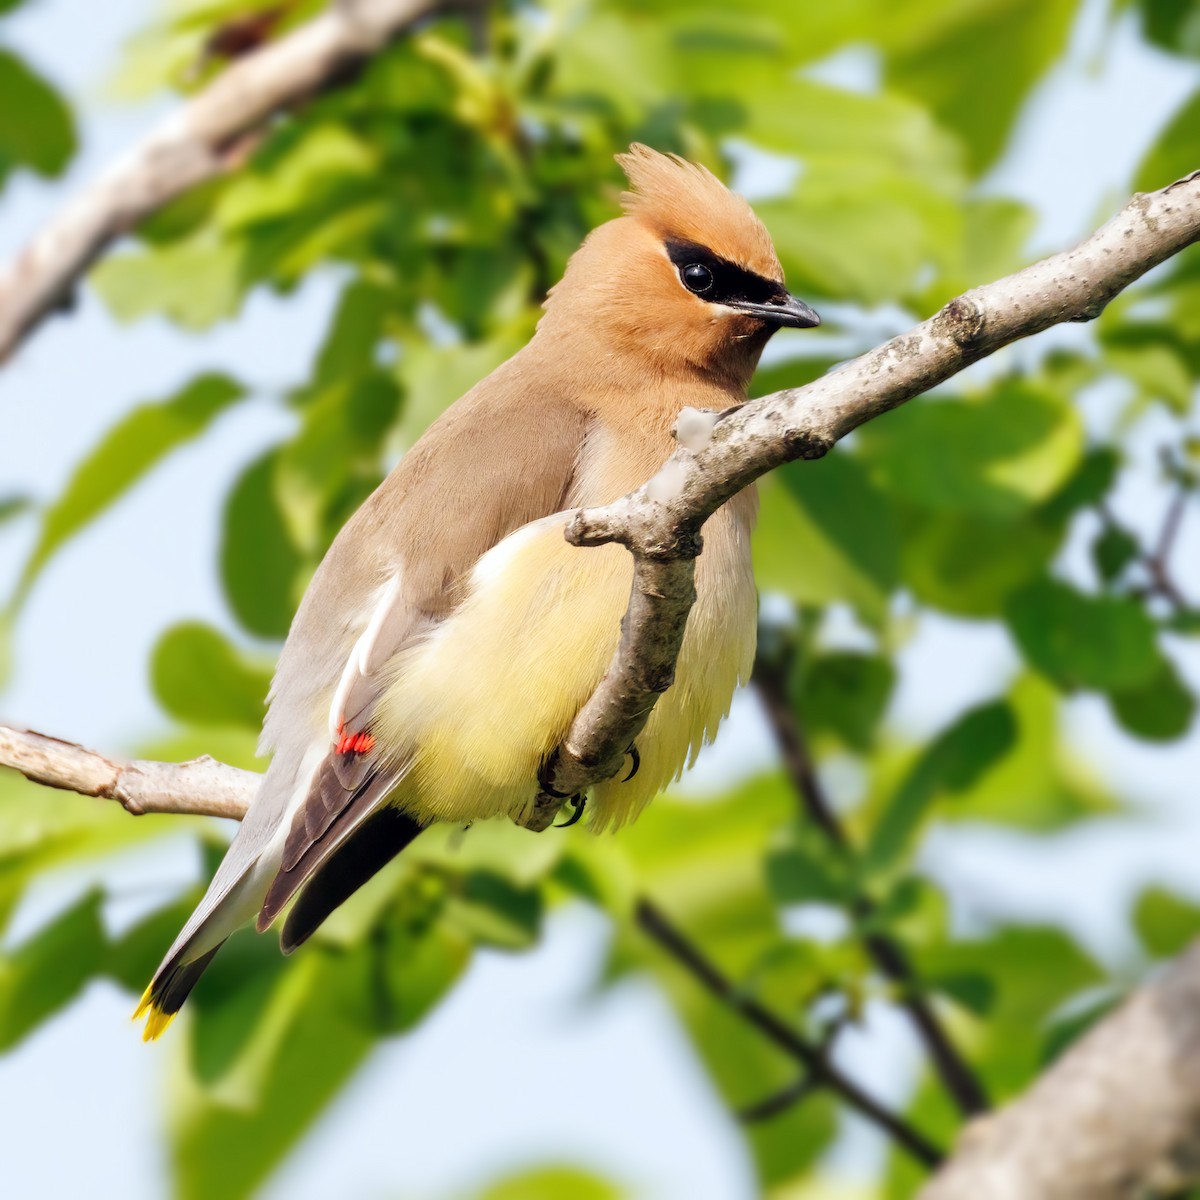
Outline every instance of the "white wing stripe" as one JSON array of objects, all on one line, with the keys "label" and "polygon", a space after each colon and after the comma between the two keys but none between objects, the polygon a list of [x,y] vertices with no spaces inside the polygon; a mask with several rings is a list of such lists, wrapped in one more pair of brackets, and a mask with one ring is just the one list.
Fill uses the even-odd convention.
[{"label": "white wing stripe", "polygon": [[373,602],[371,618],[352,650],[335,691],[329,714],[330,739],[336,739],[340,732],[340,726],[350,692],[358,678],[369,675],[372,669],[381,665],[370,660],[381,630],[399,594],[401,581],[398,571],[377,593]]}]

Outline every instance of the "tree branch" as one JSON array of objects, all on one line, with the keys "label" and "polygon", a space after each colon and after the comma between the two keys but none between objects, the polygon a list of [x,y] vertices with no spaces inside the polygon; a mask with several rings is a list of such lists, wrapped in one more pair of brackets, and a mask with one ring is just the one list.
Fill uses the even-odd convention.
[{"label": "tree branch", "polygon": [[76,744],[23,729],[0,725],[0,765],[16,770],[35,783],[88,796],[115,800],[133,815],[165,813],[242,818],[262,778],[254,772],[239,769],[206,756],[180,764],[144,761],[118,762]]},{"label": "tree branch", "polygon": [[[920,1200],[1128,1200],[1178,1191],[1200,1179],[1200,946],[1200,942],[1067,1050],[1026,1094],[995,1114],[972,1122],[944,1166],[921,1194]],[[133,814],[152,812],[241,817],[254,793],[259,776],[206,758],[187,763],[117,763],[77,745],[0,725],[0,766],[14,767],[36,783],[118,800]],[[709,990],[844,1099],[893,1134],[924,1162],[936,1158],[937,1149],[828,1063],[824,1052],[741,992],[683,936],[652,902],[642,899],[636,909],[638,925]]]},{"label": "tree branch", "polygon": [[812,1079],[834,1091],[859,1113],[889,1134],[896,1143],[925,1165],[934,1167],[943,1159],[941,1151],[899,1116],[884,1107],[830,1061],[825,1049],[809,1041],[738,988],[684,936],[651,900],[641,897],[635,905],[636,920],[643,931],[665,949],[717,998],[784,1051],[804,1065]]},{"label": "tree branch", "polygon": [[239,148],[248,134],[264,127],[272,117],[319,91],[438,6],[437,0],[335,0],[328,10],[291,33],[237,61],[65,206],[0,275],[0,363],[5,362],[40,321],[66,301],[87,269],[111,243],[184,192],[237,166]]},{"label": "tree branch", "polygon": [[[694,568],[703,522],[737,492],[774,467],[795,459],[820,457],[854,428],[953,376],[964,367],[1001,347],[1059,322],[1091,320],[1123,287],[1200,237],[1200,172],[1154,193],[1136,196],[1110,223],[1075,248],[961,296],[915,329],[802,389],[784,390],[715,417],[706,436],[689,435],[656,478],[611,506],[575,513],[567,537],[578,546],[623,543],[634,555],[634,583],[617,653],[607,674],[541,775],[545,789],[527,825],[544,828],[562,798],[616,773],[660,693],[669,686],[694,592]],[[1200,1170],[1200,951],[1196,949],[1065,1055],[1025,1098],[998,1116],[972,1127],[960,1156],[928,1191],[926,1200],[1087,1196],[1093,1200],[1132,1196],[1132,1181],[1189,1178]],[[245,810],[254,777],[203,759],[189,764],[115,764],[92,752],[34,735],[4,730],[0,758],[38,782],[118,799],[131,811],[182,811],[232,816]],[[835,1081],[817,1049],[741,993],[645,900],[638,907],[639,923],[713,992],[926,1162],[936,1160],[937,1150],[844,1077]],[[984,1191],[1000,1178],[1018,1179],[1018,1189]],[[1068,1193],[1064,1179],[1097,1181]]]},{"label": "tree branch", "polygon": [[1200,941],[1070,1048],[1025,1094],[1002,1111],[968,1125],[948,1163],[920,1193],[920,1200],[1137,1200],[1179,1194],[1200,1180]]},{"label": "tree branch", "polygon": [[653,480],[609,506],[576,512],[567,529],[568,540],[581,547],[620,542],[634,554],[634,581],[620,644],[604,679],[541,774],[543,789],[530,827],[545,827],[555,811],[554,794],[576,794],[619,771],[625,750],[641,731],[658,697],[670,684],[694,592],[694,560],[701,547],[700,530],[705,520],[736,493],[772,469],[792,460],[819,457],[855,428],[947,380],[972,363],[1010,343],[1062,322],[1094,320],[1115,295],[1155,266],[1200,239],[1200,175],[1199,171],[1154,193],[1135,195],[1118,215],[1073,249],[1051,256],[1004,279],[966,292],[919,326],[804,387],[771,394],[717,416],[707,438],[688,438]]},{"label": "tree branch", "polygon": [[[990,1107],[983,1085],[957,1050],[925,994],[903,948],[893,939],[881,933],[868,933],[862,938],[866,949],[883,974],[900,986],[900,1004],[907,1012],[944,1087],[964,1116],[976,1116]],[[784,765],[811,821],[823,831],[836,852],[851,853],[850,841],[821,785],[801,724],[787,696],[785,676],[779,667],[759,662],[752,679],[763,701],[768,720],[784,758]],[[854,901],[853,914],[858,922],[870,916],[875,908],[869,897],[860,894]]]},{"label": "tree branch", "polygon": [[[14,768],[34,783],[117,801],[134,816],[153,812],[243,818],[262,777],[206,757],[179,764],[145,761],[115,762],[92,750],[42,734],[0,725],[0,765]],[[642,928],[689,970],[704,986],[805,1067],[815,1083],[837,1092],[850,1106],[883,1129],[927,1167],[940,1162],[940,1152],[899,1117],[882,1106],[828,1060],[827,1048],[809,1042],[774,1015],[740,993],[667,919],[648,899],[640,900],[636,916]]]}]

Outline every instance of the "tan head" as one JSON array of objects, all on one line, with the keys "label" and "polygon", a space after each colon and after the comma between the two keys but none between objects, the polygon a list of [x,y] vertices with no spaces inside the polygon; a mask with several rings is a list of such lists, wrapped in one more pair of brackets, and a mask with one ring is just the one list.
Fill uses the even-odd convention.
[{"label": "tan head", "polygon": [[542,326],[550,336],[585,330],[598,353],[635,357],[641,370],[664,378],[699,372],[736,389],[745,390],[767,339],[781,326],[810,327],[820,324],[816,312],[786,292],[782,270],[768,232],[748,204],[702,166],[636,144],[617,158],[633,188],[621,197],[625,215],[594,230],[572,258],[562,281],[551,292]]}]

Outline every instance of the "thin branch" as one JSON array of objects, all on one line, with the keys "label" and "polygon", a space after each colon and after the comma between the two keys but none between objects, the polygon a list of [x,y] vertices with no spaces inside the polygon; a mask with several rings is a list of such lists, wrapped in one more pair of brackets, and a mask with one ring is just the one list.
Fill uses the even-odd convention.
[{"label": "thin branch", "polygon": [[[999,347],[1063,321],[1090,321],[1116,294],[1148,270],[1200,238],[1200,178],[1199,172],[1155,193],[1136,196],[1111,222],[1076,248],[959,297],[917,328],[802,389],[790,389],[756,400],[715,419],[708,439],[688,439],[653,481],[610,506],[574,514],[567,536],[574,545],[624,544],[634,555],[634,581],[619,647],[608,672],[543,772],[544,791],[528,824],[533,828],[559,805],[553,792],[570,795],[616,773],[659,695],[669,685],[694,593],[694,565],[704,521],[732,496],[769,470],[794,459],[820,457],[852,429],[938,384]],[[1049,1162],[1076,1152],[1067,1143],[1090,1144],[1091,1130],[1074,1128],[1078,1115],[1089,1120],[1101,1098],[1112,1121],[1128,1123],[1131,1136],[1111,1137],[1094,1157],[1109,1164],[1122,1154],[1122,1180],[1155,1178],[1165,1154],[1183,1148],[1200,1163],[1200,1067],[1200,954],[1200,950],[1122,1011],[1135,1013],[1115,1025],[1118,1046],[1120,1071],[1086,1094],[1077,1107],[1021,1103],[1018,1124]],[[707,988],[831,1086],[924,1162],[936,1162],[938,1150],[821,1059],[818,1051],[775,1016],[746,998],[645,900],[637,908],[640,925],[676,956]],[[51,738],[37,741],[40,762],[20,737],[7,734],[13,764],[38,781],[120,799],[132,811],[147,811],[148,797],[128,792],[126,775],[152,777],[151,764],[116,764],[73,746],[84,758],[58,771]],[[930,1199],[1061,1196],[1063,1192],[967,1190],[930,1192]],[[221,815],[243,810],[249,794],[244,777],[228,777]],[[210,812],[217,799],[189,779],[185,811]],[[1045,1084],[1056,1100],[1063,1071],[1074,1070],[1074,1050],[1030,1094],[1031,1101]],[[164,812],[170,784],[158,779],[149,793]],[[1126,1189],[1077,1192],[1100,1200],[1133,1194]],[[1144,1025],[1156,1040],[1148,1059],[1136,1036]],[[1133,1094],[1155,1118],[1147,1123],[1133,1111]],[[1079,1070],[1086,1082],[1104,1068],[1091,1066],[1091,1055]],[[1110,1019],[1083,1044],[1091,1046],[1114,1024]],[[211,760],[179,767],[206,774]],[[1167,1008],[1180,994],[1186,999],[1182,1012]],[[1033,1162],[1031,1178],[1050,1178]],[[1060,1164],[1053,1178],[1071,1178]]]},{"label": "thin branch", "polygon": [[44,318],[67,301],[85,272],[111,243],[184,192],[237,166],[247,136],[265,127],[272,118],[344,76],[347,69],[375,54],[390,40],[437,7],[436,0],[335,0],[324,13],[282,38],[242,57],[74,198],[43,228],[15,261],[0,273],[0,363],[6,361]]},{"label": "thin branch", "polygon": [[[0,766],[12,767],[34,783],[117,801],[134,816],[153,812],[243,818],[262,777],[206,757],[180,764],[141,761],[117,762],[89,749],[42,734],[0,725]],[[642,899],[637,908],[638,923],[677,958],[701,982],[807,1068],[812,1076],[838,1093],[854,1108],[883,1128],[927,1166],[940,1162],[939,1152],[899,1118],[883,1107],[828,1061],[825,1049],[810,1043],[756,1003],[741,996],[711,962],[678,932],[649,900]]]},{"label": "thin branch", "polygon": [[[920,1200],[1122,1200],[1183,1190],[1200,1177],[1200,948],[1200,942],[1069,1048],[1028,1092],[997,1113],[972,1122]],[[153,763],[120,764],[72,744],[0,725],[0,766],[13,766],[35,782],[119,800],[130,812],[174,812],[236,817],[245,812],[259,780],[256,775],[205,759],[183,764]],[[776,1017],[745,997],[648,901],[636,909],[640,926],[720,999],[801,1064],[828,1083],[821,1047],[809,1043]],[[850,1094],[886,1128],[893,1119],[851,1081],[839,1079],[839,1090],[850,1102]],[[153,788],[134,788],[135,800],[123,797],[132,770],[156,783]],[[913,1151],[927,1160],[938,1152],[917,1133]]]},{"label": "thin branch", "polygon": [[[964,1116],[977,1116],[991,1107],[982,1084],[957,1050],[930,1003],[902,947],[885,934],[871,933],[864,936],[864,946],[883,974],[900,986],[900,1004],[908,1013],[946,1089]],[[785,767],[809,817],[839,852],[846,852],[850,847],[849,839],[823,789],[800,722],[786,693],[786,679],[780,668],[760,661],[756,666],[753,681],[762,700],[771,727],[783,755]],[[854,916],[859,920],[869,917],[875,908],[868,896],[861,895],[854,901]]]},{"label": "thin branch", "polygon": [[752,682],[761,700],[788,774],[810,820],[823,831],[831,844],[841,851],[849,850],[849,839],[823,789],[802,726],[788,698],[784,669],[760,659],[755,664]]},{"label": "thin branch", "polygon": [[[1172,578],[1170,571],[1170,558],[1179,534],[1186,506],[1194,490],[1194,483],[1186,477],[1176,477],[1177,488],[1167,512],[1154,550],[1142,559],[1154,588],[1171,603],[1177,611],[1185,611],[1189,606],[1187,600]],[[1161,455],[1164,468],[1169,476],[1176,473],[1169,449],[1163,448]]]},{"label": "thin branch", "polygon": [[[753,1124],[770,1120],[794,1107],[822,1086],[821,1081],[809,1072],[805,1072],[791,1084],[755,1103],[737,1111],[736,1116],[743,1124]],[[816,1047],[817,1051],[828,1061],[833,1052],[837,1039],[850,1021],[850,1015],[848,1010],[840,1014],[823,1033]]]},{"label": "thin branch", "polygon": [[669,953],[714,996],[780,1048],[804,1065],[812,1078],[835,1092],[852,1108],[890,1135],[893,1140],[920,1162],[933,1167],[941,1161],[941,1151],[901,1117],[884,1107],[830,1061],[822,1048],[806,1039],[775,1015],[739,990],[715,965],[703,955],[652,901],[642,896],[637,902],[635,909],[636,920],[643,931]]},{"label": "thin branch", "polygon": [[820,457],[855,428],[954,376],[965,367],[1008,344],[1062,322],[1093,320],[1113,297],[1153,267],[1200,239],[1200,171],[1157,192],[1137,195],[1108,224],[1073,249],[1052,256],[1006,278],[963,294],[921,325],[802,388],[785,390],[750,402],[718,417],[707,440],[679,447],[655,479],[609,506],[577,512],[567,527],[567,539],[580,547],[620,542],[634,554],[634,581],[619,645],[607,674],[540,775],[543,788],[531,828],[553,817],[555,794],[576,794],[619,771],[625,750],[641,731],[659,695],[670,683],[694,593],[694,560],[700,549],[703,522],[740,490],[775,467],[797,459]]},{"label": "thin branch", "polygon": [[737,1119],[744,1124],[755,1124],[771,1120],[789,1110],[821,1088],[820,1081],[807,1072],[792,1084],[754,1104],[745,1107],[737,1111]]},{"label": "thin branch", "polygon": [[259,785],[260,776],[205,756],[183,763],[113,760],[76,744],[20,728],[0,724],[0,765],[16,770],[35,783],[88,796],[115,800],[133,815],[165,813],[242,818]]}]

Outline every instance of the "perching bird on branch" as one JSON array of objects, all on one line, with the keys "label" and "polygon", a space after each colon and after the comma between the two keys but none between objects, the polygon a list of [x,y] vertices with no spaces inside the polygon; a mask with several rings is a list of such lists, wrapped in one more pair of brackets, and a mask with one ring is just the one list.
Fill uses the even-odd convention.
[{"label": "perching bird on branch", "polygon": [[[818,315],[788,292],[770,236],[750,207],[704,168],[636,145],[618,158],[634,189],[623,196],[624,215],[594,230],[571,259],[529,344],[455,403],[427,432],[337,536],[299,607],[277,667],[261,747],[274,756],[261,788],[204,897],[171,948],[141,1001],[148,1039],[162,1032],[227,936],[253,917],[264,931],[290,903],[280,940],[287,954],[430,823],[528,815],[539,789],[538,773],[600,681],[615,651],[632,581],[631,557],[620,545],[574,548],[563,536],[573,510],[609,503],[652,478],[672,452],[674,419],[686,405],[717,410],[742,402],[763,348],[778,326],[815,327]],[[637,743],[636,773],[593,788],[588,813],[596,830],[630,822],[714,734],[755,655],[756,603],[749,542],[757,500],[749,488],[708,519],[696,572],[697,595],[678,659],[675,683],[658,702]]]}]

